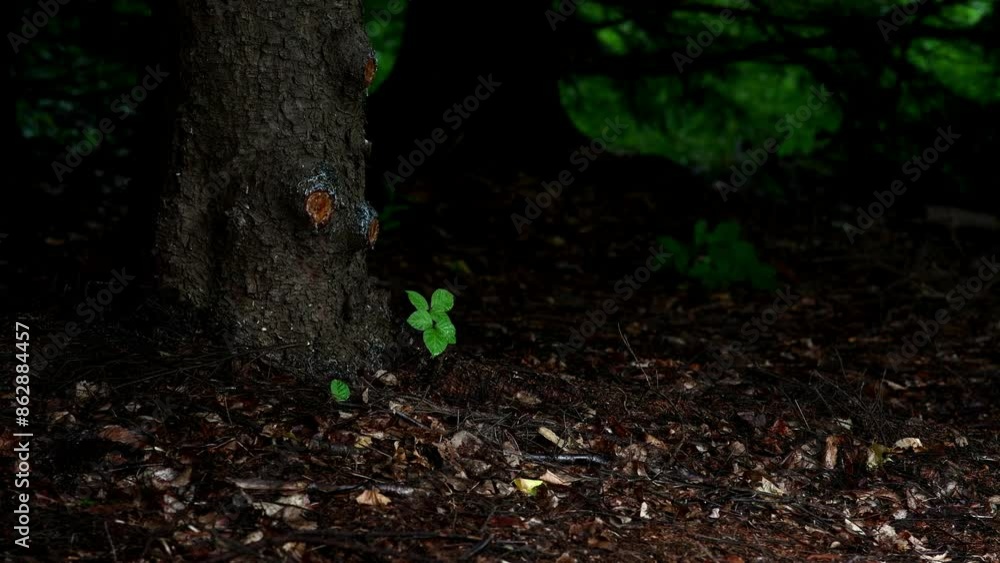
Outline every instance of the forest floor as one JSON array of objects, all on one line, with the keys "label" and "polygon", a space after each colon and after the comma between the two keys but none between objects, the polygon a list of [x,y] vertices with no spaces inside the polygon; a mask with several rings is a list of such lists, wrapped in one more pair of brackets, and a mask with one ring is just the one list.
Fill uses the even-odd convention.
[{"label": "forest floor", "polygon": [[[31,472],[31,550],[5,546],[6,557],[22,561],[759,561],[1000,561],[1000,295],[987,284],[955,311],[946,296],[997,252],[980,233],[892,223],[878,224],[851,243],[827,213],[786,205],[709,202],[672,216],[668,194],[614,193],[611,199],[584,188],[568,193],[518,234],[511,221],[544,178],[524,178],[498,188],[463,177],[449,198],[417,188],[398,229],[387,229],[370,261],[403,320],[408,305],[402,289],[429,292],[448,283],[457,296],[453,315],[459,342],[434,361],[414,342],[389,369],[345,376],[354,393],[347,402],[335,403],[323,383],[304,383],[255,352],[235,353],[185,326],[144,333],[128,320],[95,324],[46,372],[32,407]],[[743,290],[709,291],[663,269],[629,295],[615,290],[619,279],[637,273],[657,235],[688,237],[696,217],[741,217],[762,258],[778,266],[781,293]],[[887,360],[944,308],[952,317],[912,357],[893,365]],[[607,298],[619,306],[580,347],[564,347]],[[7,427],[0,437],[0,455],[11,456],[17,441]],[[764,329],[756,337],[742,327],[756,319]]]}]

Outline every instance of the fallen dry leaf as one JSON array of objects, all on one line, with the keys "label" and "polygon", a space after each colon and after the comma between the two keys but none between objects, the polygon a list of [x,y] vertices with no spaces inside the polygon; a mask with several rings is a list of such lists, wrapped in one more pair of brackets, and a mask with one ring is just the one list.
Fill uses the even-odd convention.
[{"label": "fallen dry leaf", "polygon": [[358,504],[379,507],[387,506],[391,501],[389,498],[381,494],[377,489],[364,490],[355,500]]},{"label": "fallen dry leaf", "polygon": [[845,524],[849,530],[859,535],[867,535],[863,530],[863,529],[854,523],[849,519],[845,518],[844,521]]},{"label": "fallen dry leaf", "polygon": [[900,450],[905,450],[910,449],[914,451],[920,451],[924,449],[924,446],[919,438],[907,437],[909,438],[903,438],[895,442],[893,448]]},{"label": "fallen dry leaf", "polygon": [[146,446],[149,442],[145,437],[138,433],[117,425],[107,425],[97,434],[100,438],[110,441],[130,446],[138,449]]},{"label": "fallen dry leaf", "polygon": [[561,438],[551,430],[545,427],[539,427],[538,433],[561,449],[565,449],[566,445],[566,441]]},{"label": "fallen dry leaf", "polygon": [[787,494],[786,491],[766,478],[761,478],[761,482],[756,488],[755,490],[769,494],[773,495],[780,496]]},{"label": "fallen dry leaf", "polygon": [[640,506],[640,511],[639,516],[643,519],[650,519],[653,517],[649,513],[648,503],[642,502]]},{"label": "fallen dry leaf", "polygon": [[551,485],[566,486],[577,479],[572,478],[567,476],[563,476],[556,474],[549,470],[545,470],[547,471],[539,477],[539,480]]},{"label": "fallen dry leaf", "polygon": [[468,431],[462,430],[453,435],[448,442],[451,447],[461,456],[466,458],[474,456],[479,450],[484,442]]},{"label": "fallen dry leaf", "polygon": [[515,399],[519,402],[525,405],[529,406],[533,406],[541,404],[541,400],[534,395],[530,393],[523,391],[518,391],[515,395]]},{"label": "fallen dry leaf", "polygon": [[662,441],[655,437],[650,434],[645,434],[645,443],[657,449],[664,450],[668,449],[667,445]]},{"label": "fallen dry leaf", "polygon": [[187,486],[191,480],[192,467],[188,466],[181,471],[168,467],[151,470],[147,475],[152,486],[159,490],[165,490],[172,487],[177,488]]},{"label": "fallen dry leaf", "polygon": [[832,470],[836,467],[840,445],[843,441],[843,437],[837,435],[827,436],[825,443],[825,447],[823,459],[824,468],[828,470]]},{"label": "fallen dry leaf", "polygon": [[383,384],[390,387],[398,385],[398,379],[395,374],[392,373],[385,370],[378,370],[375,375],[375,380]]}]

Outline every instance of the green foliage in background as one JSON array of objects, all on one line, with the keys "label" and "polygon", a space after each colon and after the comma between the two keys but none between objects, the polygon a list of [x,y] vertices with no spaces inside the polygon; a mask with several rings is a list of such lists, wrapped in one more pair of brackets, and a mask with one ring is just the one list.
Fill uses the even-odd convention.
[{"label": "green foliage in background", "polygon": [[[979,107],[1000,102],[1000,59],[989,40],[998,19],[994,0],[958,0],[946,3],[918,2],[915,15],[897,15],[914,4],[901,0],[877,0],[862,2],[776,0],[762,4],[745,0],[716,0],[658,8],[631,5],[624,0],[594,0],[576,3],[571,19],[588,25],[591,37],[569,35],[568,23],[553,32],[566,34],[580,60],[604,62],[585,72],[571,69],[561,82],[562,102],[571,119],[586,136],[598,137],[610,117],[630,124],[613,151],[664,156],[716,180],[745,158],[745,146],[759,147],[770,138],[778,140],[778,157],[804,171],[823,174],[831,168],[811,166],[818,159],[848,167],[852,151],[871,154],[887,162],[901,162],[923,149],[927,140],[920,135]],[[370,36],[382,62],[378,83],[389,74],[402,40],[406,0],[399,15],[390,13],[391,0],[367,0]],[[787,136],[778,123],[809,101],[810,89],[825,85],[835,97]],[[788,183],[777,168],[769,168],[754,181],[776,195]],[[673,54],[686,55],[691,41],[700,52],[679,71]],[[941,163],[940,168],[949,175],[957,171],[962,163]],[[896,22],[884,38],[877,21]],[[724,9],[733,9],[733,20],[724,23],[720,16]],[[708,32],[712,37],[710,44],[699,47],[696,43]],[[838,21],[868,29],[838,28]],[[552,0],[552,8],[558,11],[562,3]],[[969,180],[958,179],[959,186],[969,186]],[[970,153],[970,162],[983,159]]]},{"label": "green foliage in background", "polygon": [[447,314],[454,306],[454,295],[446,289],[438,289],[432,294],[431,303],[418,293],[413,291],[406,292],[411,303],[417,310],[406,320],[412,327],[423,332],[424,343],[431,355],[435,357],[441,354],[449,344],[456,344],[456,330],[454,325]]},{"label": "green foliage in background", "polygon": [[[14,68],[22,88],[16,104],[16,122],[26,140],[54,145],[59,148],[81,141],[89,129],[97,128],[101,119],[115,117],[110,107],[113,101],[133,88],[138,80],[135,63],[127,61],[127,52],[110,47],[111,41],[99,46],[92,40],[96,36],[114,36],[119,30],[142,21],[151,15],[149,3],[143,0],[115,0],[108,9],[113,18],[85,20],[72,10],[64,10],[54,17],[25,45],[20,47]],[[108,136],[112,145],[121,134],[117,131]],[[96,21],[100,27],[92,27]]]},{"label": "green foliage in background", "polygon": [[[715,0],[658,7],[632,4],[626,0],[591,0],[580,2],[570,18],[588,28],[563,26],[555,31],[574,55],[561,84],[563,106],[583,134],[598,137],[609,117],[630,124],[612,150],[664,156],[718,180],[745,157],[744,145],[758,147],[771,137],[779,140],[778,156],[784,159],[815,159],[850,166],[849,149],[899,163],[924,149],[936,127],[962,122],[986,131],[967,145],[993,143],[995,126],[968,116],[987,115],[1000,100],[1000,59],[993,38],[1000,23],[995,0],[957,0],[943,3],[917,2],[916,11],[884,40],[876,20],[892,21],[893,14],[912,3],[901,0],[813,1],[779,0],[763,3],[741,0]],[[140,29],[151,13],[149,0],[115,0],[101,5],[108,17],[85,19],[72,9],[59,13],[18,54],[14,67],[21,90],[16,105],[18,127],[37,152],[48,155],[83,139],[83,133],[109,114],[109,103],[136,85],[137,53],[100,38],[127,36],[126,29]],[[401,47],[410,0],[366,0],[365,28],[380,64],[371,92],[377,90],[393,70]],[[825,85],[836,97],[786,138],[777,129],[777,122],[807,102],[812,87]],[[942,173],[970,176],[955,180],[960,189],[971,189],[980,184],[971,169],[992,156],[969,149],[938,164]],[[673,56],[710,29],[713,40],[679,72]],[[132,122],[109,136],[112,150],[127,151]],[[764,176],[778,172],[771,167],[754,181],[781,186],[788,183]],[[737,14],[731,22],[716,25],[723,9],[732,8]],[[837,23],[846,21],[870,23],[870,29],[846,29]],[[818,39],[815,47],[800,47],[800,43]],[[762,54],[754,46],[774,46]]]},{"label": "green foliage in background", "polygon": [[[722,0],[664,11],[662,18],[646,18],[624,13],[616,0],[583,3],[576,15],[594,27],[594,37],[606,55],[618,56],[624,68],[633,60],[657,61],[636,80],[619,80],[597,73],[574,75],[562,81],[563,104],[578,127],[588,136],[598,136],[607,117],[619,117],[632,125],[616,145],[617,150],[666,156],[677,162],[716,176],[741,160],[740,143],[758,146],[770,137],[780,141],[779,157],[801,158],[819,154],[828,159],[845,158],[828,152],[831,134],[859,124],[846,122],[845,105],[852,110],[865,106],[877,91],[898,89],[900,104],[882,108],[868,125],[879,131],[892,131],[893,139],[863,138],[888,161],[902,161],[927,141],[903,135],[903,131],[928,129],[928,115],[952,115],[965,99],[977,105],[1000,102],[1000,61],[983,47],[991,25],[982,26],[984,18],[996,19],[993,0],[964,0],[940,6],[920,1],[917,16],[908,16],[884,41],[876,22],[881,18],[891,23],[893,12],[911,2],[883,0],[866,3],[776,1],[763,4],[741,0]],[[871,41],[849,49],[788,47],[778,54],[717,64],[709,58],[725,53],[739,54],[743,46],[790,43],[829,36],[838,17],[851,15],[865,18],[872,28],[856,33],[871,35]],[[775,131],[779,119],[807,102],[810,88],[828,82],[827,86],[839,99],[811,117],[787,139]],[[709,45],[679,71],[672,53],[687,55],[688,39],[698,37],[714,26],[717,32]],[[942,29],[941,38],[905,37],[915,24]],[[719,14],[728,7],[737,14],[730,23],[721,22]],[[853,91],[837,92],[834,79],[853,86]],[[890,66],[874,56],[883,54],[896,64]],[[965,32],[978,24],[977,34]]]},{"label": "green foliage in background", "polygon": [[[149,0],[114,0],[108,9],[115,17],[100,21],[104,27],[97,29],[84,29],[84,21],[71,10],[60,11],[18,54],[18,79],[31,85],[16,103],[17,123],[25,139],[39,141],[55,147],[39,149],[47,153],[84,139],[84,133],[90,128],[96,127],[101,119],[115,116],[110,109],[112,101],[133,88],[141,77],[137,75],[135,63],[128,61],[128,51],[100,52],[89,34],[113,35],[120,26],[135,26],[153,15]],[[376,52],[379,68],[371,90],[376,89],[392,71],[401,42],[406,9],[410,0],[367,0],[366,29]],[[121,145],[115,137],[128,132],[129,128],[122,128],[109,136],[110,145]]]},{"label": "green foliage in background", "polygon": [[399,201],[398,192],[393,188],[386,186],[386,189],[389,195],[388,200],[383,208],[378,214],[381,231],[385,233],[399,228],[401,224],[400,219],[401,214],[411,207],[407,204]]},{"label": "green foliage in background", "polygon": [[692,242],[687,244],[670,237],[659,237],[658,241],[667,252],[672,254],[671,264],[676,271],[683,275],[697,280],[708,289],[719,289],[742,283],[749,283],[754,289],[774,289],[776,285],[776,273],[773,268],[759,261],[754,246],[741,238],[740,225],[732,221],[721,222],[713,230],[709,230],[707,221],[701,220],[696,223]]},{"label": "green foliage in background", "polygon": [[369,90],[374,92],[378,87],[389,75],[395,63],[402,40],[406,10],[409,0],[366,0],[366,20],[365,29],[375,51],[378,64],[378,72]]}]

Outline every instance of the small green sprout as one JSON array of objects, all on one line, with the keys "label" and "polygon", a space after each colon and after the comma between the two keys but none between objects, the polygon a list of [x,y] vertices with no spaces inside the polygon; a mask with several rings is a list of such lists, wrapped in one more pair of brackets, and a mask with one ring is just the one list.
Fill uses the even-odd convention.
[{"label": "small green sprout", "polygon": [[456,328],[446,313],[454,307],[454,294],[444,289],[439,289],[433,292],[430,305],[425,298],[415,291],[406,292],[416,311],[410,315],[407,321],[412,327],[423,332],[423,339],[426,347],[434,358],[445,350],[449,344],[456,344]]},{"label": "small green sprout", "polygon": [[339,379],[333,379],[330,383],[330,393],[337,402],[343,402],[348,400],[350,396],[350,389],[347,383]]},{"label": "small green sprout", "polygon": [[695,226],[692,244],[686,244],[670,237],[659,237],[658,241],[666,251],[673,255],[673,268],[683,275],[699,280],[706,288],[713,289],[723,288],[740,283],[749,283],[754,289],[772,289],[776,287],[776,273],[774,268],[760,261],[752,244],[742,239],[739,224],[732,221],[721,222],[713,230],[709,230],[707,221],[699,220]]}]

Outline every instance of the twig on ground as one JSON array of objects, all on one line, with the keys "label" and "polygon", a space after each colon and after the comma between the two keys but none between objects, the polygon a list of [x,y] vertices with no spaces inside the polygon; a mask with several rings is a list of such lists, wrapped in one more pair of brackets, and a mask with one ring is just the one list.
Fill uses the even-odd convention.
[{"label": "twig on ground", "polygon": [[[634,360],[636,365],[640,370],[646,379],[647,387],[651,386],[650,385],[650,379],[648,375],[645,371],[640,362],[640,361],[634,352],[627,338],[620,329],[620,322],[617,326],[619,334],[625,344],[626,348],[632,356]],[[657,374],[657,387],[659,387],[659,382],[658,371]]]},{"label": "twig on ground", "polygon": [[117,555],[117,551],[112,537],[106,520],[104,523],[104,527],[111,549],[112,557],[114,562],[116,563],[118,562]]},{"label": "twig on ground", "polygon": [[492,533],[474,546],[465,554],[458,559],[461,561],[463,561],[471,559],[484,550],[485,550],[494,539],[494,535]]},{"label": "twig on ground", "polygon": [[609,460],[597,454],[522,454],[523,458],[530,461],[539,462],[564,463],[587,463],[599,465],[605,465],[611,462]]},{"label": "twig on ground", "polygon": [[392,410],[391,413],[410,423],[421,428],[425,429],[429,429],[429,427],[419,421],[400,411],[396,410]]}]

